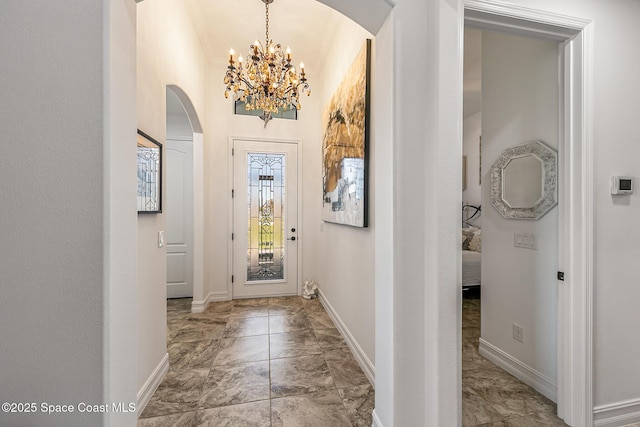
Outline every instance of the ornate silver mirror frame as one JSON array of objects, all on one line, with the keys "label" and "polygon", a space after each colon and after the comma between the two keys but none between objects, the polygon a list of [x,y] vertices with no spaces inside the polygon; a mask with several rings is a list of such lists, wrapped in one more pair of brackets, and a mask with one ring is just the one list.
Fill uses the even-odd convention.
[{"label": "ornate silver mirror frame", "polygon": [[[557,205],[557,152],[540,141],[533,141],[525,144],[505,149],[492,166],[490,171],[491,183],[491,202],[494,208],[506,219],[538,220]],[[514,192],[513,182],[508,182],[504,179],[508,177],[511,181],[517,175],[534,181],[527,182],[521,191],[534,191],[530,198],[526,193],[516,200],[512,195],[517,194],[517,187]],[[539,163],[541,171],[532,170],[528,175],[522,169],[523,165],[534,169]],[[510,170],[508,175],[504,172],[510,167],[518,169],[522,174],[514,173]],[[535,188],[538,181],[541,188]]]}]

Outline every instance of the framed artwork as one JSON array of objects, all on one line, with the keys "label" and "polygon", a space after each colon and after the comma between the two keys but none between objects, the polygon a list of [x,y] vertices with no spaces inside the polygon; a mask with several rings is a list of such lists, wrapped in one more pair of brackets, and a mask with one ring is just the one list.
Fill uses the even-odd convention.
[{"label": "framed artwork", "polygon": [[323,206],[322,217],[324,221],[358,227],[368,227],[368,157],[370,110],[371,40],[367,39],[324,110],[323,115],[324,134],[323,139]]},{"label": "framed artwork", "polygon": [[162,213],[162,144],[138,129],[137,142],[137,182],[138,186],[137,195],[138,214],[157,213]]}]

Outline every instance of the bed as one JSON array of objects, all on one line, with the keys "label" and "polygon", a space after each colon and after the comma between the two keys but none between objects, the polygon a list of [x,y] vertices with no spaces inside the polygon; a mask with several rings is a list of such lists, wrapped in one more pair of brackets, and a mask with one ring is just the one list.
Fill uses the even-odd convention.
[{"label": "bed", "polygon": [[473,286],[480,286],[481,282],[481,253],[479,252],[468,250],[462,250],[462,288]]},{"label": "bed", "polygon": [[462,287],[464,291],[473,287],[479,287],[481,284],[481,231],[477,221],[481,211],[480,206],[467,205],[463,205],[462,238]]}]

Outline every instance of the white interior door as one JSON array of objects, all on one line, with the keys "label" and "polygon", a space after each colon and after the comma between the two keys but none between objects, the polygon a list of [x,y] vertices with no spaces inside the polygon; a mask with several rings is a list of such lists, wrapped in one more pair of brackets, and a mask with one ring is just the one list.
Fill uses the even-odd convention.
[{"label": "white interior door", "polygon": [[165,206],[167,231],[165,236],[167,251],[167,298],[193,297],[193,272],[194,268],[193,247],[194,214],[193,187],[193,141],[185,141],[167,140],[165,151],[166,165],[166,197]]},{"label": "white interior door", "polygon": [[286,295],[295,295],[298,291],[298,239],[297,208],[298,202],[297,147],[295,143],[278,143],[240,140],[235,140],[233,154],[234,161],[233,198],[234,213],[233,250],[233,298],[241,298]]}]

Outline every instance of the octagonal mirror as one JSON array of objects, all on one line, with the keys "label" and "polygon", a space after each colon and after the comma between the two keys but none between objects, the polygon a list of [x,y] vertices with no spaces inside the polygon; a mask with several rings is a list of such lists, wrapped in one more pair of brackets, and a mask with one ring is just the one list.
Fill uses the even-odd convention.
[{"label": "octagonal mirror", "polygon": [[539,219],[557,204],[557,154],[553,149],[538,141],[534,141],[506,149],[491,167],[491,201],[493,206],[504,217],[508,219]]},{"label": "octagonal mirror", "polygon": [[543,179],[544,174],[542,161],[536,156],[532,154],[519,157],[514,157],[507,163],[503,169],[503,183],[502,197],[505,203],[511,208],[532,208],[542,199],[544,182]]}]

